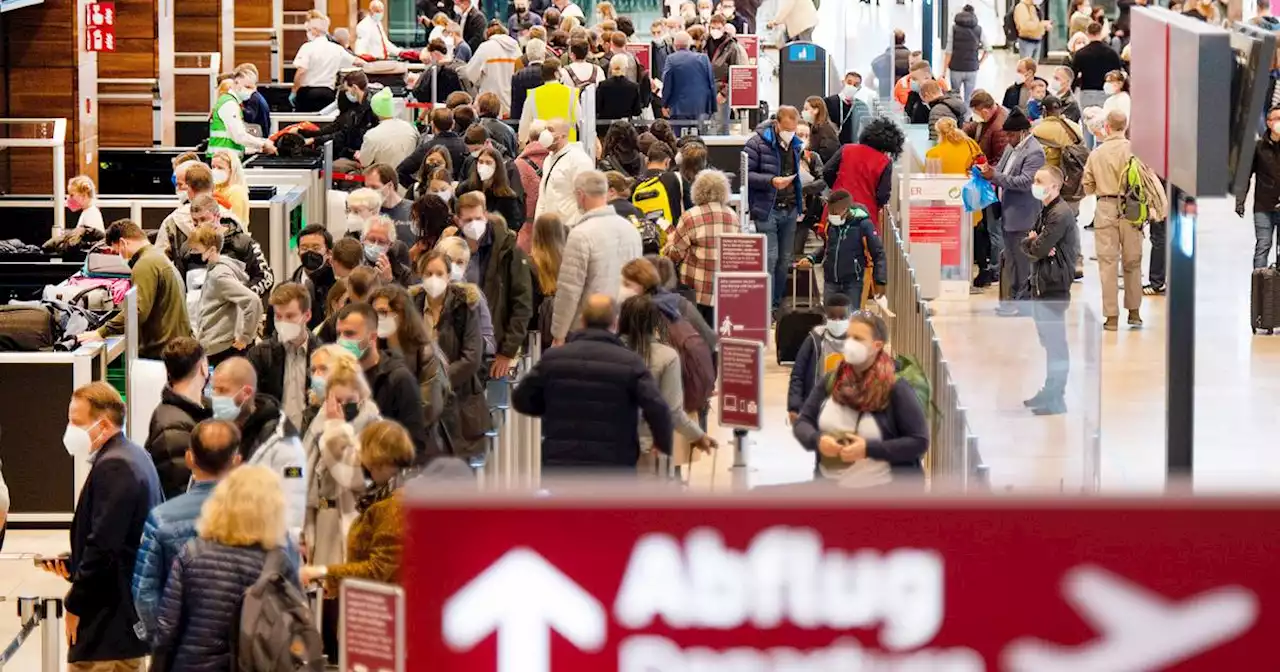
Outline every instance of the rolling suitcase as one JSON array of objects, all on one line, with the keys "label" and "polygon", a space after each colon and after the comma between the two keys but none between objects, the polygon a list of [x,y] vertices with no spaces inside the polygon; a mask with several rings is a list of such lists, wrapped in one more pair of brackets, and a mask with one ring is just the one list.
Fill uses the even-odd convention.
[{"label": "rolling suitcase", "polygon": [[[803,269],[793,266],[788,275],[788,282],[790,286],[790,296],[783,299],[779,307],[776,323],[775,343],[777,360],[780,365],[793,363],[801,346],[813,328],[823,323],[825,318],[817,299],[815,272],[815,268]],[[799,297],[798,286],[802,272],[808,279],[804,298]]]},{"label": "rolling suitcase", "polygon": [[1267,334],[1272,334],[1276,328],[1280,328],[1280,271],[1273,267],[1268,267],[1252,271],[1251,310],[1251,329],[1255,334],[1260,330],[1265,330]]}]

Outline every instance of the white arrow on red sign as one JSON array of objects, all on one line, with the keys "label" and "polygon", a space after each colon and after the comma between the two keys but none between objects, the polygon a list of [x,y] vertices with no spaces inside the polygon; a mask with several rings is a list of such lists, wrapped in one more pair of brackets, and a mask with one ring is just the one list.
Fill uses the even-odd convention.
[{"label": "white arrow on red sign", "polygon": [[507,553],[448,600],[444,606],[443,631],[445,641],[452,649],[460,651],[470,650],[493,633],[497,632],[498,656],[497,672],[549,672],[551,668],[551,630],[555,630],[582,651],[598,651],[605,644],[607,616],[602,606],[596,599],[539,554],[526,548],[517,548]]}]

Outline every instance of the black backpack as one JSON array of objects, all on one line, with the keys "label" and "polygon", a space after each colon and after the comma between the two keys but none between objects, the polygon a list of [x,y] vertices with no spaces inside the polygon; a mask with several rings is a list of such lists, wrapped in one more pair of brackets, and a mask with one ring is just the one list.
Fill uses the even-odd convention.
[{"label": "black backpack", "polygon": [[277,548],[268,552],[259,579],[245,592],[241,605],[239,623],[235,636],[236,671],[241,672],[323,672],[326,664],[322,640],[306,598],[288,577],[289,565],[281,549]]},{"label": "black backpack", "polygon": [[1078,202],[1084,198],[1083,176],[1090,151],[1084,146],[1082,139],[1066,121],[1059,117],[1057,119],[1072,137],[1073,143],[1063,146],[1049,141],[1041,140],[1043,145],[1060,150],[1060,167],[1064,178],[1060,196],[1068,202]]}]

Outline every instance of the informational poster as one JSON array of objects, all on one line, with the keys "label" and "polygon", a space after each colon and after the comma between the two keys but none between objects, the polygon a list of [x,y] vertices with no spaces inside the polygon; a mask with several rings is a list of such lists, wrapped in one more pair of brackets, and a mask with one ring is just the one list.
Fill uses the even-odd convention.
[{"label": "informational poster", "polygon": [[[635,57],[642,68],[652,73],[652,51],[651,44],[647,42],[629,42],[624,47],[625,51]],[[661,79],[661,72],[653,75]]]},{"label": "informational poster", "polygon": [[766,237],[762,234],[721,234],[717,237],[718,273],[766,273]]},{"label": "informational poster", "polygon": [[721,426],[741,429],[758,430],[762,428],[763,396],[764,346],[760,342],[722,339],[719,344],[719,422]]},{"label": "informational poster", "polygon": [[606,496],[559,492],[539,498],[495,491],[464,496],[423,487],[407,498],[402,577],[408,599],[412,669],[436,672],[574,672],[720,670],[944,670],[955,672],[1147,671],[1236,672],[1270,671],[1280,624],[1280,577],[1274,558],[1280,539],[1280,502],[1277,498],[1157,497],[1103,498],[933,497],[903,494],[822,497],[805,488],[765,497],[686,497],[674,502],[668,490],[631,492],[608,480]]},{"label": "informational poster", "polygon": [[116,12],[114,2],[93,2],[85,5],[86,11],[85,21],[86,51],[97,52],[112,52],[116,51],[115,38]]},{"label": "informational poster", "polygon": [[406,672],[405,606],[403,589],[397,586],[358,580],[346,579],[340,585],[339,654],[341,672]]},{"label": "informational poster", "polygon": [[735,108],[756,108],[759,104],[759,82],[757,66],[730,66],[728,83],[729,93],[729,106]]},{"label": "informational poster", "polygon": [[770,276],[766,273],[717,273],[714,282],[714,291],[716,328],[721,338],[733,338],[766,343],[770,325]]},{"label": "informational poster", "polygon": [[962,206],[932,205],[922,205],[910,204],[910,242],[938,244],[941,250],[941,262],[943,267],[952,267],[961,265],[963,256],[961,237],[961,229],[966,218]]},{"label": "informational poster", "polygon": [[736,36],[736,39],[743,48],[747,56],[747,63],[752,66],[757,65],[759,56],[759,36],[754,34],[741,34]]}]

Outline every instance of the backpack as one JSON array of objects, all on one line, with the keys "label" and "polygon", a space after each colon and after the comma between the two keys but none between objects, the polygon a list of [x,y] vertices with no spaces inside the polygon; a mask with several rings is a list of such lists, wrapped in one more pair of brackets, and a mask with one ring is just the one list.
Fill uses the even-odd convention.
[{"label": "backpack", "polygon": [[326,668],[322,640],[305,596],[286,576],[288,564],[282,550],[278,548],[268,552],[259,578],[245,593],[241,605],[239,624],[234,648],[237,672],[293,672],[303,670],[321,672]]},{"label": "backpack", "polygon": [[1123,184],[1124,192],[1121,196],[1120,216],[1134,226],[1141,227],[1149,220],[1148,197],[1142,178],[1142,171],[1144,167],[1139,159],[1135,156],[1131,156],[1126,165]]},{"label": "backpack", "polygon": [[710,347],[688,320],[680,319],[675,320],[667,319],[667,334],[670,345],[678,352],[681,370],[681,379],[683,390],[683,409],[687,412],[699,411],[706,406],[707,402],[715,388],[716,374]]},{"label": "backpack", "polygon": [[597,73],[600,71],[593,67],[590,78],[585,80],[578,78],[571,66],[565,66],[565,70],[574,87],[581,93],[581,90],[590,85],[597,83]]},{"label": "backpack", "polygon": [[[905,380],[912,388],[917,399],[930,421],[936,418],[939,412],[931,397],[932,392],[931,385],[924,368],[914,356],[898,354],[894,357],[895,365],[897,371],[895,380]],[[826,374],[825,389],[828,395],[832,394],[838,370]]]},{"label": "backpack", "polygon": [[670,224],[674,224],[670,196],[665,185],[661,179],[663,175],[659,174],[643,180],[633,189],[632,204],[647,218],[654,214],[659,218],[664,219]]},{"label": "backpack", "polygon": [[1060,165],[1064,178],[1060,196],[1067,202],[1078,202],[1084,198],[1083,175],[1090,151],[1083,145],[1082,139],[1067,122],[1059,117],[1057,119],[1073,138],[1073,143],[1065,146],[1054,143],[1050,141],[1041,140],[1042,144],[1060,150]]}]

